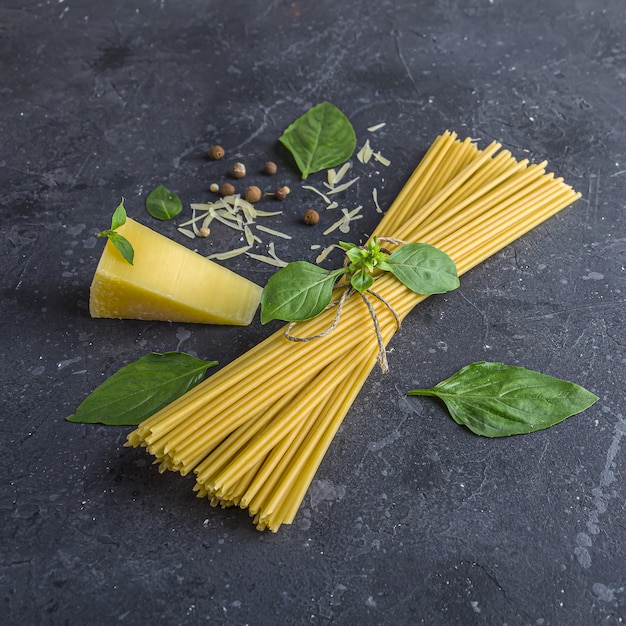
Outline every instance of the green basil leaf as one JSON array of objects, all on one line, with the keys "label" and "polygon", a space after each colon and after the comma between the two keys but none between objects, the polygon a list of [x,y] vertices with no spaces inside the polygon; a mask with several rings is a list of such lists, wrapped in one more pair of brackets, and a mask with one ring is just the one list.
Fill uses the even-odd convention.
[{"label": "green basil leaf", "polygon": [[356,273],[352,276],[350,281],[353,288],[362,294],[364,292],[372,286],[374,282],[374,278],[372,276],[362,269]]},{"label": "green basil leaf", "polygon": [[421,243],[408,243],[402,245],[386,259],[390,270],[403,284],[413,291],[420,294],[434,294],[443,293],[457,288],[460,284],[455,263],[446,253],[429,244]]},{"label": "green basil leaf", "polygon": [[117,248],[128,263],[132,265],[134,264],[134,250],[130,242],[122,235],[112,230],[110,230],[103,233],[113,244]]},{"label": "green basil leaf", "polygon": [[304,180],[312,173],[338,165],[348,160],[352,155],[356,146],[356,134],[348,118],[335,106],[326,102],[310,108],[307,112],[297,119],[284,131],[279,140],[292,154]]},{"label": "green basil leaf", "polygon": [[163,221],[172,219],[182,211],[182,203],[177,195],[160,184],[148,196],[146,200],[146,208],[150,214],[155,218]]},{"label": "green basil leaf", "polygon": [[350,262],[355,263],[362,261],[364,257],[363,253],[367,254],[367,252],[357,247],[346,249],[346,255]]},{"label": "green basil leaf", "polygon": [[116,232],[116,229],[125,224],[127,219],[127,215],[124,206],[124,198],[123,198],[113,214],[111,222],[111,228],[98,233],[96,237],[101,237],[108,238],[120,252],[125,260],[132,265],[134,261],[134,250],[130,242],[120,234]]},{"label": "green basil leaf", "polygon": [[217,361],[204,361],[182,352],[168,352],[163,354],[150,353],[123,367],[94,390],[78,407],[75,413],[65,419],[71,422],[88,423],[100,423],[108,425],[137,425],[186,392],[202,380],[208,368],[216,365]]},{"label": "green basil leaf", "polygon": [[440,398],[446,405],[453,419],[476,434],[488,437],[500,437],[517,434],[524,434],[547,428],[590,407],[599,398],[581,386],[520,367],[490,362],[477,362],[466,366],[450,377],[430,389],[408,391],[409,396],[434,396]]},{"label": "green basil leaf", "polygon": [[338,243],[339,247],[340,247],[345,250],[349,250],[360,247],[356,244],[349,242],[345,242],[339,241]]},{"label": "green basil leaf", "polygon": [[337,277],[345,271],[343,269],[331,271],[303,261],[296,261],[280,269],[270,277],[262,293],[261,300],[261,319],[262,325],[275,319],[291,322],[302,321],[313,318],[324,310],[331,301],[333,288]]},{"label": "green basil leaf", "polygon": [[120,203],[114,212],[112,218],[111,226],[111,230],[115,230],[121,226],[126,223],[127,215],[124,205],[124,201],[123,197]]}]

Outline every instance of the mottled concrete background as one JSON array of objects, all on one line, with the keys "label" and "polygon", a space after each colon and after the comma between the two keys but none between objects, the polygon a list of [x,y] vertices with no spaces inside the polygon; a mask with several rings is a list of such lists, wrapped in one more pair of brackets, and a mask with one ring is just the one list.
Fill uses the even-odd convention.
[{"label": "mottled concrete background", "polygon": [[[410,624],[571,625],[620,624],[626,617],[626,346],[624,294],[626,287],[626,13],[622,0],[267,1],[113,0],[98,2],[22,0],[0,6],[0,299],[1,380],[0,443],[2,530],[0,569],[1,610],[10,624]],[[351,224],[350,241],[362,241],[379,219],[371,195],[375,187],[382,207],[388,206],[435,136],[447,128],[486,144],[495,138],[520,158],[542,161],[584,194],[579,202],[464,276],[459,291],[430,299],[415,309],[392,344],[389,375],[374,372],[340,430],[293,524],[275,535],[255,531],[246,511],[213,509],[193,495],[190,481],[174,474],[160,475],[143,451],[121,447],[129,429],[70,424],[63,420],[95,386],[123,365],[150,351],[182,350],[225,364],[267,335],[275,326],[239,329],[89,319],[88,289],[103,244],[93,236],[106,226],[122,195],[131,216],[205,254],[237,245],[238,235],[216,227],[210,240],[185,240],[171,223],[158,223],[144,211],[145,195],[159,183],[177,192],[185,205],[210,199],[209,184],[224,177],[224,164],[206,160],[205,150],[216,141],[255,171],[269,158],[278,161],[280,180],[293,190],[276,225],[293,239],[267,238],[257,251],[264,254],[271,240],[284,261],[316,258],[311,246],[332,244],[333,237],[299,222],[305,208],[324,208],[322,199],[304,188],[276,140],[284,128],[309,107],[326,99],[343,109],[355,126],[360,146],[368,138],[392,165],[353,163],[360,181],[340,199],[344,209],[362,205],[364,218]],[[457,426],[435,401],[404,396],[408,388],[432,386],[467,363],[479,360],[504,361],[577,382],[601,397],[591,409],[545,432],[502,440],[484,440]],[[274,269],[245,256],[223,263],[263,285]],[[386,122],[375,134],[366,128]]]}]

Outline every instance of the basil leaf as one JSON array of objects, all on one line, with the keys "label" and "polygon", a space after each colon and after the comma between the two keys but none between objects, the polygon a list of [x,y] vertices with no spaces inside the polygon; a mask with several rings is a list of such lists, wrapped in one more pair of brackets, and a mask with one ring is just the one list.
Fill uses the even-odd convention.
[{"label": "basil leaf", "polygon": [[517,434],[524,434],[547,428],[590,407],[599,398],[581,386],[520,367],[490,362],[477,362],[466,366],[431,389],[409,391],[408,395],[434,396],[440,398],[446,405],[453,419],[476,434],[488,437],[500,437]]},{"label": "basil leaf", "polygon": [[126,223],[127,215],[124,205],[124,201],[123,197],[120,203],[114,212],[112,217],[111,226],[111,230],[115,230],[121,226]]},{"label": "basil leaf", "polygon": [[341,164],[351,157],[356,147],[356,134],[348,118],[335,106],[326,102],[310,108],[307,112],[297,119],[284,131],[279,140],[291,153],[301,173],[303,181],[309,174]]},{"label": "basil leaf", "polygon": [[182,211],[182,203],[177,195],[160,184],[148,196],[146,200],[146,208],[152,217],[161,220],[169,220],[175,217]]},{"label": "basil leaf", "polygon": [[126,223],[127,217],[126,211],[124,207],[124,200],[123,198],[113,214],[111,222],[111,228],[98,233],[96,237],[104,237],[109,239],[120,252],[125,260],[132,265],[134,260],[134,250],[130,242],[124,236],[114,231],[118,228]]},{"label": "basil leaf", "polygon": [[354,289],[361,293],[365,292],[368,289],[372,286],[374,282],[374,278],[370,274],[363,270],[360,270],[351,277],[351,284]]},{"label": "basil leaf", "polygon": [[78,407],[75,413],[67,417],[66,421],[84,423],[100,423],[108,425],[137,425],[180,396],[201,381],[208,368],[216,365],[217,361],[204,361],[182,352],[168,352],[163,354],[150,353],[122,368],[97,387]]},{"label": "basil leaf", "polygon": [[423,243],[408,243],[402,245],[387,258],[386,262],[391,272],[406,286],[413,291],[420,294],[432,294],[443,293],[457,288],[460,284],[455,263],[446,253],[432,245]]},{"label": "basil leaf", "polygon": [[122,235],[112,230],[110,230],[103,233],[120,252],[126,261],[133,266],[134,263],[134,250],[130,242]]},{"label": "basil leaf", "polygon": [[262,293],[261,300],[261,319],[262,325],[275,319],[291,322],[311,319],[323,311],[331,301],[333,288],[337,277],[344,273],[343,269],[331,271],[304,261],[296,261],[280,269],[270,277]]}]

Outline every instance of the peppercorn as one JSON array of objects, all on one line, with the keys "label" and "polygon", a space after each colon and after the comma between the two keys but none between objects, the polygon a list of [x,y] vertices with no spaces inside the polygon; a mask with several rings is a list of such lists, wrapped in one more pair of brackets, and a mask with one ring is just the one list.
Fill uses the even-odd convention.
[{"label": "peppercorn", "polygon": [[231,175],[235,178],[240,179],[246,175],[246,168],[244,164],[240,162],[237,162],[232,165],[231,170]]},{"label": "peppercorn", "polygon": [[217,183],[212,183],[209,188],[211,192],[216,193],[221,189]]},{"label": "peppercorn", "polygon": [[237,192],[235,188],[232,184],[228,183],[223,183],[220,188],[220,193],[224,196],[233,195]]},{"label": "peppercorn", "polygon": [[277,171],[277,164],[271,161],[269,161],[265,163],[264,169],[264,173],[268,175],[274,175]]},{"label": "peppercorn", "polygon": [[316,225],[319,221],[319,215],[316,210],[309,209],[304,213],[303,220],[306,224],[311,225]]},{"label": "peppercorn", "polygon": [[279,187],[274,191],[273,195],[276,200],[281,200],[281,201],[285,199],[288,193],[288,188],[284,187]]},{"label": "peppercorn", "polygon": [[246,188],[244,198],[245,196],[245,200],[251,203],[255,203],[259,201],[262,197],[262,193],[261,189],[257,186],[250,186]]},{"label": "peppercorn", "polygon": [[199,236],[202,237],[207,237],[210,235],[210,231],[211,232],[209,227],[204,226],[199,229]]},{"label": "peppercorn", "polygon": [[219,145],[214,145],[209,148],[208,155],[212,160],[219,160],[223,158],[225,154],[224,149]]}]

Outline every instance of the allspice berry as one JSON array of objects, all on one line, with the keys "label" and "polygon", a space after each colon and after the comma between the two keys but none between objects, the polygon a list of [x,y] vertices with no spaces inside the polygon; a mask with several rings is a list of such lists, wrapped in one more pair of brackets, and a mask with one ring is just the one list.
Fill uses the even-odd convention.
[{"label": "allspice berry", "polygon": [[306,224],[311,225],[316,225],[319,221],[319,215],[316,210],[309,209],[304,213],[303,220]]},{"label": "allspice berry", "polygon": [[246,175],[246,168],[244,164],[240,162],[236,162],[232,165],[230,173],[234,178],[239,179]]},{"label": "allspice berry", "polygon": [[208,155],[212,160],[219,160],[223,158],[225,154],[224,149],[219,145],[214,145],[209,148]]},{"label": "allspice berry", "polygon": [[221,195],[225,196],[232,195],[236,193],[235,187],[232,184],[228,183],[223,183],[220,188],[220,191]]},{"label": "allspice berry", "polygon": [[279,187],[274,191],[273,195],[276,200],[284,200],[288,194],[288,188],[286,187]]},{"label": "allspice berry", "polygon": [[245,200],[251,203],[255,203],[259,201],[262,197],[262,193],[261,189],[257,186],[250,186],[246,188],[244,198],[245,196]]},{"label": "allspice berry", "polygon": [[269,161],[265,163],[264,169],[264,173],[268,175],[274,175],[277,171],[277,164],[271,161]]}]

